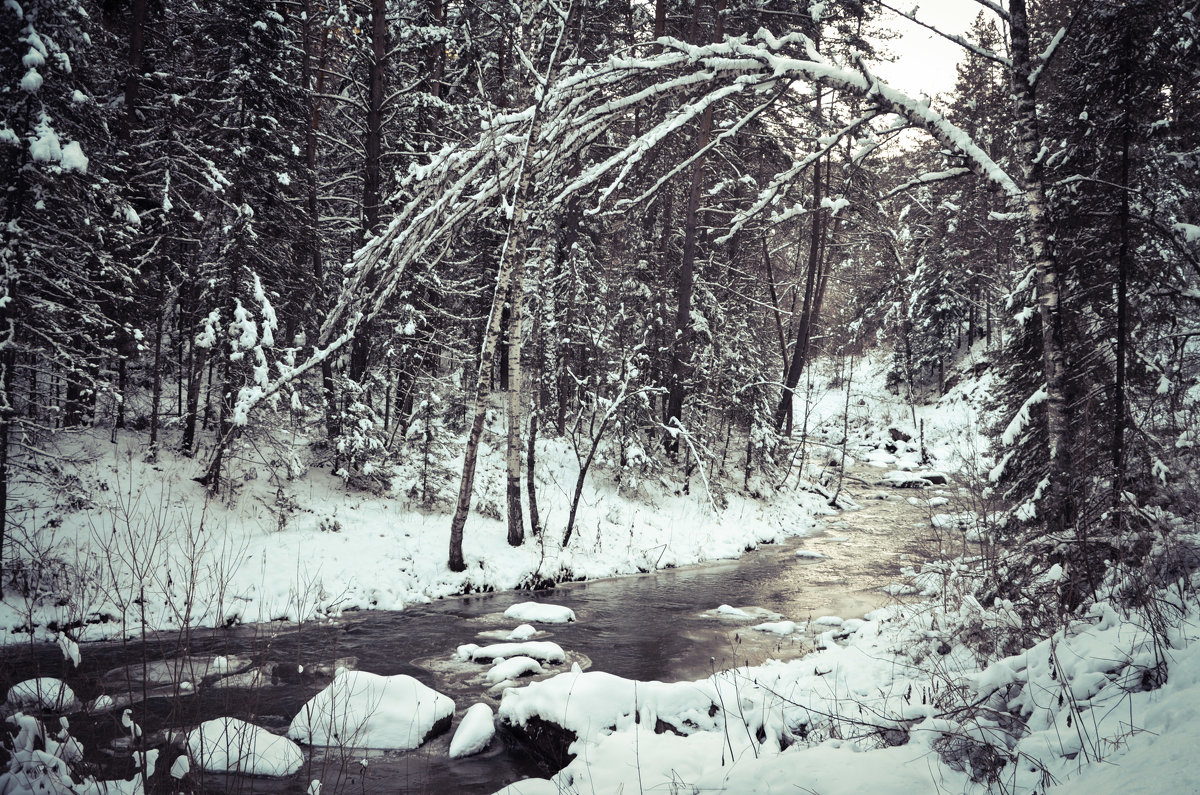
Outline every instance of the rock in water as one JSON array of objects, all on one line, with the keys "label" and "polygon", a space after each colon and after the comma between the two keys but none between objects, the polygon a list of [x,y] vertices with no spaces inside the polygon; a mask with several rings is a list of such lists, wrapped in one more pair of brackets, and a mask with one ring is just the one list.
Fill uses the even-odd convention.
[{"label": "rock in water", "polygon": [[187,735],[186,746],[189,757],[205,771],[237,773],[252,775],[287,776],[297,771],[303,763],[303,754],[299,746],[287,738],[236,718],[227,717],[206,721]]},{"label": "rock in water", "polygon": [[406,750],[417,748],[431,736],[449,728],[454,710],[454,701],[407,675],[384,676],[362,671],[344,671],[335,677],[332,683],[303,706],[291,724],[287,736],[304,743],[313,745]]},{"label": "rock in water", "polygon": [[478,703],[468,709],[451,741],[449,752],[450,758],[461,758],[482,752],[489,745],[495,734],[494,715],[492,708],[485,703]]}]

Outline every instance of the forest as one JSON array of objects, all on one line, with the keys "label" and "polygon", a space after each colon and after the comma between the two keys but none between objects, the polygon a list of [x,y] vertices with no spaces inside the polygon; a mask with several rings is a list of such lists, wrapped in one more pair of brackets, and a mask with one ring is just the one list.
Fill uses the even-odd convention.
[{"label": "forest", "polygon": [[[995,548],[977,591],[983,605],[1006,600],[1037,641],[1102,603],[1165,628],[1161,590],[1195,581],[1200,487],[1200,7],[1192,0],[961,0],[979,13],[967,32],[935,31],[963,50],[951,94],[915,94],[880,77],[899,42],[898,17],[933,31],[937,20],[886,0],[6,0],[0,10],[0,175],[0,588],[5,596],[54,591],[35,537],[62,511],[87,509],[95,486],[78,473],[79,439],[124,440],[143,467],[183,466],[192,504],[227,503],[260,478],[280,529],[301,509],[288,484],[321,469],[359,500],[392,499],[448,528],[448,548],[422,551],[455,573],[484,568],[472,513],[503,522],[507,545],[571,544],[586,483],[599,477],[632,494],[659,487],[719,512],[736,500],[767,502],[794,486],[839,499],[805,480],[804,462],[823,442],[810,434],[806,403],[822,363],[844,384],[861,356],[884,362],[888,389],[903,406],[934,402],[968,379],[991,378],[981,413],[976,488]],[[548,449],[573,469],[552,499],[538,480]],[[510,584],[528,586],[583,576],[563,569]],[[910,432],[924,446],[924,428],[912,407]]]}]

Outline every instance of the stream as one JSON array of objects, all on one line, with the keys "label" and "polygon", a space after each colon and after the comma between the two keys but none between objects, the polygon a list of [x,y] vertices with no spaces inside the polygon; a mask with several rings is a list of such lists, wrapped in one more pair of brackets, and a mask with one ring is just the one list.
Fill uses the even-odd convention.
[{"label": "stream", "polygon": [[[317,662],[353,658],[356,668],[384,675],[408,674],[456,700],[455,724],[469,706],[483,699],[495,707],[499,698],[486,694],[485,666],[452,660],[457,645],[500,641],[518,622],[502,616],[506,608],[521,601],[543,601],[572,608],[578,620],[569,624],[540,625],[537,640],[553,640],[568,653],[566,665],[548,666],[553,674],[569,669],[572,662],[628,678],[669,681],[698,679],[735,665],[799,657],[814,647],[814,635],[803,631],[785,637],[749,629],[753,624],[782,617],[800,622],[826,615],[857,617],[894,599],[880,589],[895,579],[901,568],[928,559],[939,551],[924,499],[952,489],[946,486],[918,491],[865,485],[882,471],[866,468],[849,473],[846,490],[860,507],[827,518],[816,534],[760,547],[739,559],[633,576],[560,585],[550,590],[491,593],[451,598],[397,612],[349,612],[329,623],[255,625],[166,635],[146,643],[86,643],[80,669],[68,671],[57,649],[46,644],[4,650],[0,687],[33,675],[62,676],[85,701],[105,691],[104,673],[142,659],[236,655],[253,659],[256,665],[273,664],[275,674],[252,687],[207,686],[180,697],[173,689],[134,705],[134,717],[150,737],[224,715],[240,717],[282,734],[305,702],[329,683]],[[409,752],[311,749],[308,764],[288,780],[203,775],[203,791],[305,793],[312,778],[322,779],[325,793],[489,793],[519,778],[548,774],[523,755],[511,752],[497,739],[482,755],[457,760],[447,758],[452,730]],[[107,778],[131,774],[119,709],[110,715],[72,718],[72,731],[89,748],[103,749],[97,760]],[[753,614],[753,621],[715,612],[724,603]]]}]

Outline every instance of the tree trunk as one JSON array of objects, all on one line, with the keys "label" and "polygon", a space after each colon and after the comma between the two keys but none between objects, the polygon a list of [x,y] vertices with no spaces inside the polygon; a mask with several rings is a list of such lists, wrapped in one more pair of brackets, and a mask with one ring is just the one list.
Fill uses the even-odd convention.
[{"label": "tree trunk", "polygon": [[199,418],[199,402],[206,362],[205,348],[197,348],[193,341],[189,347],[188,362],[188,373],[182,438],[180,447],[183,455],[190,456],[194,453],[196,438],[196,431]]},{"label": "tree trunk", "polygon": [[[501,254],[496,286],[484,336],[476,378],[472,420],[464,457],[463,472],[456,507],[451,526],[448,567],[453,571],[460,572],[466,568],[462,547],[465,522],[469,511],[479,447],[486,415],[486,404],[493,365],[500,337],[502,313],[507,292],[514,283],[521,285],[520,273],[514,278],[514,273],[524,265],[524,257],[529,228],[526,212],[532,181],[532,154],[542,126],[542,108],[546,91],[538,95],[521,163],[508,231]],[[547,85],[553,79],[555,63],[553,55],[545,75]],[[520,302],[518,290],[514,289],[514,307]],[[516,399],[519,412],[519,394]]]},{"label": "tree trunk", "polygon": [[526,481],[526,490],[529,512],[530,531],[532,536],[536,537],[541,535],[540,516],[535,484],[536,444],[539,422],[539,402],[537,390],[531,391],[531,399],[529,431],[527,442]]},{"label": "tree trunk", "polygon": [[[691,342],[689,335],[695,276],[695,265],[698,230],[698,212],[704,181],[705,155],[699,155],[692,166],[691,181],[685,217],[685,234],[682,260],[677,289],[677,307],[668,378],[668,403],[665,422],[668,427],[681,424],[684,395],[684,370]],[[713,110],[710,104],[702,114],[696,141],[696,152],[702,151],[709,143],[713,120]],[[719,41],[723,35],[722,14],[726,0],[716,0],[714,5],[715,23],[713,41]],[[695,1],[690,39],[694,43],[699,44],[699,14],[702,0]],[[673,433],[666,436],[665,447],[673,456],[678,450],[678,437]]]},{"label": "tree trunk", "polygon": [[[1115,384],[1112,453],[1112,465],[1114,470],[1112,504],[1115,510],[1119,508],[1125,484],[1125,432],[1127,419],[1126,382],[1126,360],[1128,344],[1128,284],[1130,272],[1130,148],[1132,135],[1130,113],[1127,107],[1121,111],[1121,158],[1119,170],[1119,187],[1121,198],[1118,234],[1119,244],[1117,267],[1117,294],[1115,346]],[[1128,77],[1132,69],[1130,29],[1126,28],[1123,37],[1122,60],[1126,61],[1122,74]],[[1121,511],[1113,510],[1114,521],[1121,522]]]},{"label": "tree trunk", "polygon": [[524,254],[517,259],[511,276],[508,336],[509,389],[507,395],[507,446],[506,457],[507,479],[507,541],[512,546],[520,546],[524,540],[524,528],[521,498],[521,430],[522,416],[521,397],[523,388],[521,370],[522,315]]},{"label": "tree trunk", "polygon": [[130,47],[128,57],[128,69],[124,90],[124,104],[125,118],[120,132],[123,143],[128,141],[136,120],[137,96],[140,87],[144,45],[145,22],[147,7],[147,0],[133,0],[131,7],[130,36]]},{"label": "tree trunk", "polygon": [[[307,332],[315,343],[326,311],[325,279],[320,234],[318,159],[318,136],[321,110],[319,94],[323,91],[325,75],[324,66],[327,32],[319,44],[313,30],[313,19],[315,12],[312,2],[306,2],[303,36],[302,84],[308,95],[308,124],[305,131],[305,158],[307,174],[306,195],[307,226],[302,243],[311,264],[311,271],[315,285],[312,303],[315,310],[313,322]],[[341,432],[331,360],[327,357],[320,364],[322,398],[327,438],[333,442]]]},{"label": "tree trunk", "polygon": [[160,421],[162,396],[162,354],[166,307],[164,268],[165,264],[160,261],[158,271],[158,281],[160,301],[156,315],[154,349],[152,363],[152,383],[151,406],[149,429],[149,443],[151,456],[156,454]]},{"label": "tree trunk", "polygon": [[[776,431],[786,430],[790,434],[793,418],[794,392],[806,363],[808,342],[810,336],[813,311],[816,301],[824,227],[821,203],[824,196],[824,185],[821,164],[819,160],[814,164],[813,181],[813,206],[804,294],[796,340],[785,376],[784,385],[774,419]],[[820,95],[817,87],[817,115],[820,116]]]},{"label": "tree trunk", "polygon": [[[372,48],[371,70],[369,74],[363,188],[363,240],[368,239],[378,231],[381,211],[382,170],[381,163],[385,68],[387,49],[386,0],[371,0]],[[349,378],[357,383],[363,383],[366,374],[372,325],[368,319],[364,319],[355,333],[351,348]]]},{"label": "tree trunk", "polygon": [[1032,69],[1030,53],[1029,26],[1025,0],[1010,0],[1012,59],[1012,89],[1016,97],[1016,120],[1023,181],[1023,206],[1027,229],[1029,253],[1035,272],[1041,332],[1042,362],[1045,379],[1050,484],[1041,507],[1041,513],[1049,531],[1068,531],[1073,526],[1074,514],[1069,487],[1070,463],[1068,403],[1066,397],[1066,363],[1063,337],[1061,284],[1053,248],[1040,152],[1040,133],[1037,115],[1036,84],[1030,80]]}]

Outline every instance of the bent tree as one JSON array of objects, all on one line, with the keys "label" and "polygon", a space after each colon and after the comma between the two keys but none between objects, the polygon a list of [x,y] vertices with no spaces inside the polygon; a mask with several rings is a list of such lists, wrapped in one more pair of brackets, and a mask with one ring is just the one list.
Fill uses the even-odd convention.
[{"label": "bent tree", "polygon": [[[905,126],[921,130],[958,165],[940,172],[917,175],[907,184],[916,185],[971,173],[999,190],[1024,228],[1022,257],[1035,276],[1041,327],[1042,383],[1034,397],[1044,396],[1048,484],[1035,495],[1041,515],[1064,531],[1071,526],[1068,442],[1070,423],[1062,329],[1069,326],[1053,249],[1039,123],[1041,77],[1069,37],[1064,25],[1035,56],[1025,0],[1013,0],[1005,7],[992,0],[975,1],[1004,22],[1008,55],[949,36],[977,56],[998,64],[1009,77],[1019,144],[1017,160],[1006,167],[927,99],[910,96],[876,76],[863,56],[824,54],[810,36],[795,30],[779,37],[767,31],[702,45],[663,37],[640,51],[558,69],[553,65],[540,77],[535,102],[524,110],[492,116],[477,139],[446,147],[426,165],[413,167],[401,188],[411,198],[389,225],[354,256],[345,285],[330,311],[313,355],[266,388],[242,392],[246,409],[323,362],[354,338],[364,323],[393,297],[407,267],[418,261],[437,267],[447,248],[442,244],[498,202],[510,202],[511,212],[481,357],[463,477],[451,533],[450,567],[463,570],[462,535],[469,504],[491,362],[499,338],[501,305],[523,260],[528,230],[574,201],[587,201],[590,211],[623,212],[637,207],[675,176],[690,171],[695,184],[698,165],[716,149],[732,147],[745,126],[777,104],[791,101],[794,86],[825,89],[831,107],[855,108],[855,117],[848,124],[827,113],[831,127],[811,151],[794,153],[791,165],[773,174],[731,219],[723,245],[754,220],[822,199],[820,189],[803,191],[800,178],[844,139],[857,136],[856,160],[876,151],[872,141]],[[650,152],[658,150],[664,175],[639,195],[629,196],[632,177]],[[738,109],[734,122],[709,130],[705,118],[723,104]],[[687,135],[698,124],[702,134],[689,145],[666,147],[666,143]]]}]

